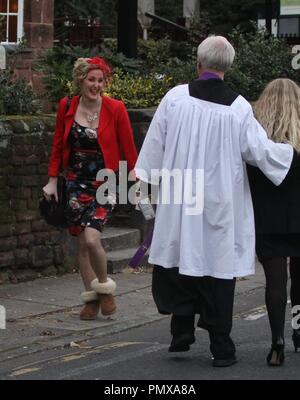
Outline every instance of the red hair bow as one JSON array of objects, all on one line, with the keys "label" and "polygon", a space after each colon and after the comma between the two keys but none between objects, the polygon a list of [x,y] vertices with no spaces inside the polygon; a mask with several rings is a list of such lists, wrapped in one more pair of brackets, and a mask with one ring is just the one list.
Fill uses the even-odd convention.
[{"label": "red hair bow", "polygon": [[92,57],[94,58],[90,58],[86,61],[90,64],[94,66],[96,66],[101,70],[102,70],[105,75],[108,76],[111,74],[111,69],[110,67],[105,60],[99,57]]}]

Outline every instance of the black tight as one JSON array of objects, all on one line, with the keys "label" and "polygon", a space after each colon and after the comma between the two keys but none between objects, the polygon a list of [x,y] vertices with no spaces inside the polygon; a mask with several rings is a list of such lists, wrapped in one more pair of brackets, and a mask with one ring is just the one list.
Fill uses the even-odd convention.
[{"label": "black tight", "polygon": [[[287,257],[278,257],[261,261],[262,263],[266,278],[266,287],[265,298],[270,324],[272,335],[272,343],[284,343],[284,337],[285,313],[287,301]],[[291,300],[292,306],[296,305],[300,305],[300,258],[296,258],[290,257],[290,264],[291,288]]]},{"label": "black tight", "polygon": [[291,256],[290,263],[290,267],[291,287],[290,295],[291,299],[291,303],[292,307],[296,305],[300,305],[300,258],[292,258]]}]

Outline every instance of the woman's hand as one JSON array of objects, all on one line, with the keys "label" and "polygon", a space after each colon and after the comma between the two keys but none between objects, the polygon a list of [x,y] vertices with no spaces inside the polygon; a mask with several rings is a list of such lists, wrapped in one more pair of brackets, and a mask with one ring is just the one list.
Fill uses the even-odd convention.
[{"label": "woman's hand", "polygon": [[43,190],[44,197],[45,197],[47,201],[50,201],[52,195],[53,197],[54,195],[56,202],[58,202],[57,185],[57,177],[50,177],[49,180],[48,184],[44,186],[42,190]]}]

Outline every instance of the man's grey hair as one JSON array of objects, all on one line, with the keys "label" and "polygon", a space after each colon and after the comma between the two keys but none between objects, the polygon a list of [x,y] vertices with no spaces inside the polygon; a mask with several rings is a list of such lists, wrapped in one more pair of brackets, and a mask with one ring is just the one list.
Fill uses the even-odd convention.
[{"label": "man's grey hair", "polygon": [[235,51],[232,45],[228,41],[225,37],[221,36],[210,36],[203,41],[202,41],[198,47],[197,54],[197,62],[200,63],[203,69],[210,69],[218,71],[225,72],[230,68],[234,60],[235,55]]}]

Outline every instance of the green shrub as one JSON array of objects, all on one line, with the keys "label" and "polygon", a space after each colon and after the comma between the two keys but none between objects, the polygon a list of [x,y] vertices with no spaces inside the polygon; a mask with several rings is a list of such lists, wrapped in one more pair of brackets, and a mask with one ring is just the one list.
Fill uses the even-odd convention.
[{"label": "green shrub", "polygon": [[37,95],[33,91],[31,87],[24,80],[20,79],[14,79],[13,74],[10,70],[5,70],[0,72],[0,114],[12,115],[21,114],[33,114],[37,112],[40,108],[40,102]]},{"label": "green shrub", "polygon": [[158,41],[150,40],[145,41],[141,39],[138,40],[138,58],[134,60],[127,58],[121,54],[116,54],[117,48],[117,43],[115,39],[106,39],[104,42],[104,48],[102,51],[103,57],[110,61],[111,65],[120,69],[124,72],[146,76],[151,73],[161,75],[172,76],[174,84],[182,83],[194,78],[196,73],[196,47],[186,42],[175,42],[168,39],[164,38]]},{"label": "green shrub", "polygon": [[160,75],[153,73],[149,74],[146,76],[131,75],[120,70],[116,70],[110,83],[108,86],[106,91],[110,97],[122,100],[128,108],[146,108],[158,105],[160,101],[167,91],[173,86],[173,82],[172,78],[164,75]]},{"label": "green shrub", "polygon": [[138,40],[138,57],[146,62],[144,67],[146,71],[150,71],[158,68],[162,65],[168,62],[172,56],[171,53],[171,44],[170,46],[171,41],[167,39],[163,39],[158,41],[150,40],[145,41],[143,40]]},{"label": "green shrub", "polygon": [[67,95],[72,96],[72,72],[75,60],[81,57],[92,57],[96,55],[105,58],[110,65],[114,68],[121,69],[126,73],[134,73],[140,69],[142,61],[140,60],[130,59],[119,53],[113,53],[109,47],[100,51],[98,48],[90,49],[83,48],[79,46],[56,46],[51,49],[46,50],[43,55],[39,60],[36,68],[44,74],[43,82],[54,107],[59,99]]},{"label": "green shrub", "polygon": [[[41,104],[38,95],[33,91],[31,86],[23,79],[17,79],[14,75],[14,66],[18,56],[24,46],[24,42],[21,42],[17,47],[14,53],[9,56],[6,70],[0,70],[0,115],[33,114],[40,110]],[[3,28],[3,17],[0,15],[0,32]]]},{"label": "green shrub", "polygon": [[[169,88],[196,78],[196,60],[197,40],[191,40],[187,42],[173,42],[167,39],[157,41],[138,41],[138,59],[130,59],[121,54],[117,54],[117,45],[115,40],[105,40],[103,50],[95,49],[91,50],[78,47],[56,47],[47,51],[40,61],[40,68],[45,75],[44,82],[50,98],[55,106],[60,97],[72,94],[71,75],[74,62],[78,57],[89,57],[95,55],[99,55],[105,58],[111,65],[115,72],[109,90],[111,96],[124,100],[128,107],[148,107],[155,106]],[[292,57],[291,49],[284,40],[268,36],[263,31],[247,34],[235,30],[230,37],[236,50],[236,59],[232,68],[226,75],[225,79],[229,86],[250,100],[255,100],[269,81],[279,77],[287,77],[299,82],[299,71],[293,70],[291,65]],[[201,35],[201,31],[196,31],[197,35]]]},{"label": "green shrub", "polygon": [[[236,59],[231,69],[225,76],[225,80],[228,85],[251,101],[257,99],[266,84],[273,79],[281,77],[289,78],[295,81],[300,81],[300,76],[299,71],[293,70],[291,64],[293,55],[290,47],[285,40],[266,35],[265,31],[259,31],[253,26],[253,33],[243,33],[237,29],[232,32],[230,39],[234,46],[236,51]],[[202,32],[194,28],[196,36],[192,38],[191,36],[187,43],[174,42],[164,39],[157,42],[151,41],[143,42],[139,42],[139,55],[145,62],[147,72],[163,74],[172,78],[173,85],[187,82],[195,78],[196,74],[196,63],[197,37],[201,36]]]},{"label": "green shrub", "polygon": [[43,55],[39,60],[37,64],[37,69],[43,73],[43,82],[49,96],[50,101],[52,102],[54,107],[59,99],[67,95],[72,95],[72,71],[75,60],[80,57],[88,57],[92,54],[91,50],[82,48],[78,46],[71,47],[67,46],[56,46],[51,49],[46,50]]},{"label": "green shrub", "polygon": [[[96,49],[91,50],[82,48],[78,46],[74,47],[70,46],[55,47],[46,51],[38,63],[38,69],[44,73],[43,81],[54,109],[58,100],[65,95],[72,96],[72,71],[75,60],[80,57],[90,57],[97,54],[106,59],[113,68],[114,74],[108,90],[111,96],[123,100],[128,107],[136,108],[141,107],[151,107],[157,105],[168,89],[178,84],[194,78],[196,73],[195,61],[191,61],[192,57],[187,46],[167,40],[162,40],[158,42],[150,41],[139,41],[139,59],[130,59],[121,54],[116,52],[116,40],[106,40],[102,50]],[[179,52],[179,48],[184,49]]]},{"label": "green shrub", "polygon": [[259,31],[253,34],[243,34],[237,30],[232,33],[231,38],[236,51],[236,58],[232,68],[225,77],[226,82],[235,90],[250,100],[256,100],[259,96],[266,84],[272,80],[278,78],[289,78],[295,81],[300,81],[299,71],[294,71],[291,64],[293,55],[290,48],[284,40],[276,38],[272,36],[267,36],[264,31]]}]

